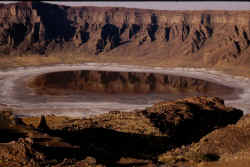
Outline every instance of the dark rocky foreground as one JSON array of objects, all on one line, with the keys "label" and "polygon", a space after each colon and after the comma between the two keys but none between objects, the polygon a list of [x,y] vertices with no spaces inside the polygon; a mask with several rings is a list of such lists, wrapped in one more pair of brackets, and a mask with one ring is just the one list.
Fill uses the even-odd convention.
[{"label": "dark rocky foreground", "polygon": [[243,112],[234,108],[226,107],[222,99],[210,97],[195,97],[169,102],[162,102],[145,109],[131,112],[126,112],[112,111],[106,114],[101,115],[89,118],[77,119],[62,117],[50,116],[42,117],[41,119],[33,117],[27,118],[15,118],[10,111],[2,111],[0,116],[0,143],[0,166],[58,166],[119,166],[157,166],[161,165],[170,166],[197,166],[203,163],[218,162],[223,158],[224,154],[231,153],[235,154],[250,146],[249,118],[247,115],[243,117]]},{"label": "dark rocky foreground", "polygon": [[39,2],[22,2],[14,4],[0,5],[0,56],[19,55],[27,55],[34,54],[47,55],[58,53],[59,57],[68,53],[72,54],[72,59],[78,55],[88,55],[92,56],[102,54],[115,56],[119,61],[119,57],[133,56],[137,58],[143,57],[166,62],[170,64],[181,64],[186,65],[193,64],[194,61],[203,66],[208,66],[217,65],[222,67],[228,64],[237,69],[245,67],[249,67],[250,37],[249,21],[250,15],[249,11],[165,11],[119,8],[77,7],[70,7],[50,4]]}]

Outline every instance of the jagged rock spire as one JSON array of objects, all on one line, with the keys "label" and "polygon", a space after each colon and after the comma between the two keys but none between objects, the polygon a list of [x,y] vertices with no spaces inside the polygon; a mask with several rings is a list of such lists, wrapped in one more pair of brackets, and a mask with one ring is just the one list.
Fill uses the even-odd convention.
[{"label": "jagged rock spire", "polygon": [[46,131],[50,129],[48,125],[47,124],[46,119],[44,115],[42,115],[40,119],[40,122],[37,128],[43,131]]}]

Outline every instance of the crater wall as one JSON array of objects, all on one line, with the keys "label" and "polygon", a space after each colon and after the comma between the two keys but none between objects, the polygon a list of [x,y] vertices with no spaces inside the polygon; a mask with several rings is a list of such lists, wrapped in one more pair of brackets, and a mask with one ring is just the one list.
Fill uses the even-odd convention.
[{"label": "crater wall", "polygon": [[41,55],[58,52],[60,53],[81,51],[87,55],[91,55],[103,53],[108,53],[112,50],[116,50],[111,54],[120,56],[133,55],[138,56],[143,55],[171,57],[188,56],[198,56],[205,64],[232,63],[248,64],[249,60],[250,30],[250,11],[163,11],[140,9],[116,8],[80,7],[71,7],[55,5],[39,2],[21,2],[12,4],[0,5],[0,56],[12,54],[41,54]]}]

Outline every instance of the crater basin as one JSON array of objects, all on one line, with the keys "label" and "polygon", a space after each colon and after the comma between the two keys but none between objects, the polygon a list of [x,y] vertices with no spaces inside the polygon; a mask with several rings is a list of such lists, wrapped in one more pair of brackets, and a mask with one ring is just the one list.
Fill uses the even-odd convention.
[{"label": "crater basin", "polygon": [[110,63],[105,64],[91,63],[85,63],[77,65],[60,65],[11,69],[4,71],[0,71],[0,106],[14,109],[17,116],[38,116],[46,114],[52,114],[60,116],[79,117],[87,117],[91,115],[96,115],[112,111],[132,111],[136,109],[144,109],[155,103],[163,101],[170,101],[185,97],[200,96],[216,96],[224,99],[226,105],[241,109],[245,112],[249,111],[250,83],[249,79],[225,74],[216,71],[205,69],[179,68],[150,67],[114,64]]}]

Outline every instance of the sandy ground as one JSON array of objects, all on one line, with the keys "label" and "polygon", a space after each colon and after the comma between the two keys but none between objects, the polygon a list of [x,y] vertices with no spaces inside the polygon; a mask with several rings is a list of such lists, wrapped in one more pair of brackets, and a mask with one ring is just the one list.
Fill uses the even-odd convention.
[{"label": "sandy ground", "polygon": [[4,71],[0,71],[0,105],[13,108],[17,111],[16,114],[20,116],[37,116],[43,114],[54,114],[59,116],[84,117],[95,114],[99,114],[113,110],[128,111],[135,109],[141,109],[150,106],[154,103],[170,97],[155,94],[151,94],[144,96],[139,95],[132,98],[124,96],[124,97],[92,96],[80,94],[76,95],[70,95],[58,97],[56,96],[39,96],[33,93],[31,89],[27,87],[25,83],[31,78],[37,75],[44,73],[60,71],[81,70],[95,70],[137,72],[147,72],[167,74],[176,75],[195,78],[205,80],[212,82],[218,83],[235,88],[240,88],[243,92],[235,92],[238,98],[234,99],[226,100],[226,105],[235,107],[241,109],[246,113],[250,113],[250,79],[238,76],[233,76],[216,71],[200,68],[173,68],[151,67],[128,65],[122,65],[111,63],[84,63],[86,64],[72,65],[60,65],[37,67],[30,67],[10,69]]}]

